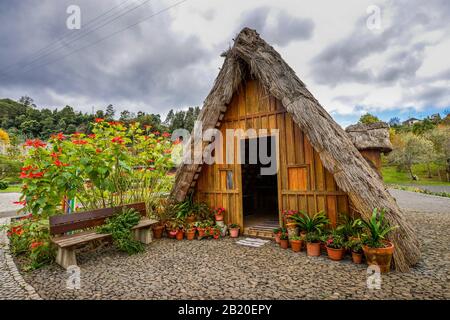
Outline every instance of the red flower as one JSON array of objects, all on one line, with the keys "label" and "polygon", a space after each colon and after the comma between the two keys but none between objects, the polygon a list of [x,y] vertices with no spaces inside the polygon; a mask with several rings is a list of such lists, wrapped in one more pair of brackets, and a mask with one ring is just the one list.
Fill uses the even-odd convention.
[{"label": "red flower", "polygon": [[160,135],[160,132],[159,131],[155,131],[151,133],[156,136]]},{"label": "red flower", "polygon": [[102,151],[102,149],[98,148],[96,149],[96,153],[101,153]]},{"label": "red flower", "polygon": [[150,125],[144,125],[145,130],[146,129],[149,129],[153,127]]},{"label": "red flower", "polygon": [[43,172],[38,172],[36,173],[30,173],[29,176],[31,178],[42,178],[44,174]]},{"label": "red flower", "polygon": [[88,137],[92,139],[95,139],[96,137],[96,135],[94,134],[89,134]]},{"label": "red flower", "polygon": [[55,135],[50,136],[52,137],[50,138],[56,139],[60,141],[65,140],[66,137],[65,137],[63,133],[59,133]]},{"label": "red flower", "polygon": [[181,142],[181,141],[178,137],[174,142],[173,140],[173,144],[176,145],[180,144]]},{"label": "red flower", "polygon": [[27,173],[23,172],[22,171],[19,177],[19,178],[24,179],[29,177],[29,175]]},{"label": "red flower", "polygon": [[112,126],[117,126],[123,124],[121,122],[113,121],[109,122],[109,125]]},{"label": "red flower", "polygon": [[28,141],[27,139],[24,145],[24,146],[31,147],[39,148],[42,147],[46,147],[44,146],[48,145],[39,139],[31,140],[30,138]]},{"label": "red flower", "polygon": [[33,249],[37,248],[43,245],[44,243],[39,241],[37,242],[35,242],[31,243],[30,248]]},{"label": "red flower", "polygon": [[12,227],[11,229],[11,233],[14,234],[18,235],[19,236],[23,234],[23,230],[21,226],[16,226],[18,227]]},{"label": "red flower", "polygon": [[57,167],[65,167],[70,165],[66,163],[63,163],[59,160],[55,160],[54,163]]},{"label": "red flower", "polygon": [[24,201],[16,201],[12,203],[18,205],[26,206],[26,200],[22,200]]},{"label": "red flower", "polygon": [[80,137],[81,135],[81,133],[79,132],[75,132],[75,133],[71,135],[74,137]]},{"label": "red flower", "polygon": [[173,151],[171,149],[167,149],[165,150],[164,151],[165,154],[169,154]]},{"label": "red flower", "polygon": [[73,140],[72,143],[78,145],[84,145],[88,143],[86,140]]},{"label": "red flower", "polygon": [[119,137],[115,137],[110,141],[114,143],[123,144],[124,142],[124,141],[122,137],[118,136]]},{"label": "red flower", "polygon": [[57,159],[59,156],[60,155],[54,152],[52,152],[50,156],[54,159]]},{"label": "red flower", "polygon": [[96,118],[95,121],[96,123],[100,123],[104,121],[104,119],[102,118]]},{"label": "red flower", "polygon": [[166,138],[172,137],[171,136],[171,134],[167,132],[165,132],[161,135]]},{"label": "red flower", "polygon": [[32,170],[34,168],[31,166],[26,166],[28,167],[23,167],[21,170],[25,172]]}]

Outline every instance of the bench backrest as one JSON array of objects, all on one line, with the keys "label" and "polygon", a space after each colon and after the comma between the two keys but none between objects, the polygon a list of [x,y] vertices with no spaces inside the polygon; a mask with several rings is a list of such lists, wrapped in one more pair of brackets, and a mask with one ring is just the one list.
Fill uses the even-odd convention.
[{"label": "bench backrest", "polygon": [[142,217],[146,217],[146,208],[145,203],[140,203],[130,204],[112,208],[99,209],[91,211],[61,215],[53,216],[49,217],[50,231],[50,235],[63,234],[72,231],[94,227],[104,224],[106,219],[121,211],[124,208],[132,208],[138,211]]}]

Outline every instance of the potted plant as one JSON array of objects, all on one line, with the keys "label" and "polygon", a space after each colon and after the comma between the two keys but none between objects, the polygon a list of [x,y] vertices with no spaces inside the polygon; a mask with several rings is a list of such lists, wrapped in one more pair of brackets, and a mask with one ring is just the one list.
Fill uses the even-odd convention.
[{"label": "potted plant", "polygon": [[273,235],[274,233],[276,243],[280,243],[280,237],[282,232],[282,228],[276,228],[274,229],[273,230]]},{"label": "potted plant", "polygon": [[212,236],[213,236],[214,239],[219,239],[221,235],[221,231],[220,227],[216,225],[217,226],[211,227],[210,231]]},{"label": "potted plant", "polygon": [[224,217],[225,209],[221,207],[217,208],[214,211],[215,220],[218,221],[223,221],[224,219]]},{"label": "potted plant", "polygon": [[326,216],[324,212],[319,212],[311,216],[304,212],[300,211],[299,213],[291,216],[290,218],[295,221],[299,228],[301,230],[305,233],[315,232],[321,234],[324,227],[329,224],[329,220]]},{"label": "potted plant", "polygon": [[363,253],[361,241],[358,239],[352,239],[348,241],[346,246],[351,250],[352,259],[353,263],[357,264],[361,264],[362,263],[362,259]]},{"label": "potted plant", "polygon": [[186,236],[187,240],[193,240],[195,238],[196,230],[195,226],[193,224],[189,224],[187,228],[186,229]]},{"label": "potted plant", "polygon": [[236,238],[239,237],[240,226],[237,224],[230,224],[229,227],[230,235],[232,238]]},{"label": "potted plant", "polygon": [[291,247],[292,251],[296,252],[300,252],[302,248],[303,244],[303,238],[299,236],[293,236],[289,238],[289,240]]},{"label": "potted plant", "polygon": [[[154,200],[149,204],[150,209],[152,212],[155,219],[159,220],[159,223],[152,227],[153,233],[153,237],[156,239],[160,239],[166,226],[167,221],[171,220],[174,216],[174,203],[171,199],[163,198],[165,199],[158,198]],[[169,233],[170,230],[166,231]]]},{"label": "potted plant", "polygon": [[331,260],[336,261],[342,260],[345,250],[345,244],[343,236],[337,231],[335,229],[328,237],[327,241],[326,242],[326,248],[328,256]]},{"label": "potted plant", "polygon": [[320,256],[320,234],[316,231],[311,231],[306,234],[305,238],[307,251],[307,255],[310,256]]},{"label": "potted plant", "polygon": [[181,226],[179,226],[177,230],[176,237],[176,239],[180,241],[183,240],[184,236],[184,228]]},{"label": "potted plant", "polygon": [[283,219],[285,223],[285,226],[287,230],[289,238],[293,237],[294,236],[298,236],[299,232],[299,228],[297,223],[295,219],[296,216],[298,216],[298,212],[294,210],[284,210],[282,214],[283,215]]},{"label": "potted plant", "polygon": [[394,245],[385,238],[387,234],[397,228],[399,226],[390,226],[384,218],[385,211],[374,208],[371,218],[367,221],[363,220],[362,222],[366,231],[362,235],[362,241],[363,245],[362,247],[366,260],[369,265],[376,265],[380,267],[380,272],[384,273],[389,272],[394,249]]},{"label": "potted plant", "polygon": [[161,239],[162,237],[163,232],[165,227],[159,223],[152,227],[153,234],[153,238],[156,239]]},{"label": "potted plant", "polygon": [[283,232],[280,236],[280,247],[284,249],[287,249],[289,246],[288,234]]}]

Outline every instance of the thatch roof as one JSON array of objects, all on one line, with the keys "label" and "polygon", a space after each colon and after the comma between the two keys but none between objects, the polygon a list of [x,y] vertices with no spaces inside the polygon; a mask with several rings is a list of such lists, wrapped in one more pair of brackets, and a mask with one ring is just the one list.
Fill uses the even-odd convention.
[{"label": "thatch roof", "polygon": [[384,153],[388,153],[392,151],[392,145],[390,141],[389,130],[389,125],[384,122],[375,122],[377,123],[365,124],[357,124],[349,126],[344,130],[349,134],[351,140],[357,149],[361,151],[364,150],[379,150]]},{"label": "thatch roof", "polygon": [[[245,27],[236,38],[233,47],[223,54],[225,60],[212,89],[205,101],[198,119],[203,122],[203,130],[215,127],[241,82],[248,78],[257,78],[265,91],[280,100],[295,122],[308,138],[311,144],[318,153],[324,166],[333,174],[336,182],[340,189],[347,193],[354,208],[360,213],[363,218],[369,218],[373,208],[385,208],[387,212],[386,217],[390,224],[400,226],[391,234],[390,239],[396,247],[394,254],[394,264],[397,270],[406,271],[420,259],[420,253],[416,235],[409,222],[399,208],[396,202],[388,192],[375,170],[371,168],[353,144],[348,135],[331,117],[307,89],[305,85],[275,50],[262,39],[257,32]],[[199,165],[193,164],[182,164],[177,172],[172,195],[179,200],[184,199],[190,188],[195,175],[200,169]],[[200,135],[201,131],[193,134]]]}]

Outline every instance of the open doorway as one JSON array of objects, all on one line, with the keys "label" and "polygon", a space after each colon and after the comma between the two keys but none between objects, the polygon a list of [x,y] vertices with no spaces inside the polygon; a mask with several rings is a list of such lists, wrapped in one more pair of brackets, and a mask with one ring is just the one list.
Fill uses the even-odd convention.
[{"label": "open doorway", "polygon": [[250,228],[270,230],[279,226],[278,201],[278,177],[277,173],[268,175],[261,171],[262,168],[267,168],[271,165],[276,167],[276,164],[265,164],[261,162],[268,163],[259,157],[261,147],[265,146],[263,153],[269,158],[276,162],[276,139],[272,136],[268,136],[241,140],[241,146],[240,144],[242,159],[241,166],[242,180],[244,227]]}]

